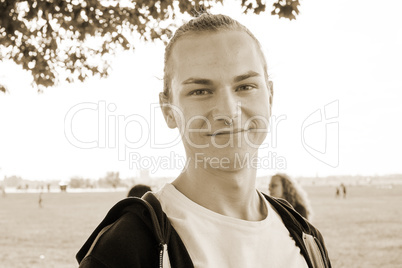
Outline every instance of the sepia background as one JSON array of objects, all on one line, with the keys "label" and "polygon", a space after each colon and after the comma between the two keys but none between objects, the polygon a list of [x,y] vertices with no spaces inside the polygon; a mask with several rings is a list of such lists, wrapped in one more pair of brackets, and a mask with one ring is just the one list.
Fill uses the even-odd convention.
[{"label": "sepia background", "polygon": [[[295,178],[308,192],[314,211],[313,222],[323,233],[334,267],[402,267],[402,213],[399,208],[402,201],[402,149],[400,120],[402,113],[402,33],[400,29],[402,4],[398,1],[304,1],[298,7],[299,13],[292,20],[271,14],[273,1],[266,1],[266,12],[253,9],[246,15],[240,1],[204,1],[211,6],[210,12],[230,15],[248,27],[261,42],[268,64],[268,71],[274,86],[274,101],[270,132],[259,155],[263,164],[258,172],[258,188],[267,193],[270,176],[278,172],[284,172]],[[110,67],[99,61],[99,70],[108,69],[108,75],[78,75],[91,73],[74,66],[76,77],[69,77],[68,71],[56,68],[60,81],[52,83],[40,80],[34,63],[24,65],[6,57],[10,50],[4,32],[7,17],[0,20],[0,183],[2,190],[0,203],[0,267],[77,267],[74,255],[111,206],[126,195],[131,186],[140,183],[149,184],[155,190],[179,174],[185,160],[178,131],[167,128],[158,105],[158,94],[162,90],[164,41],[168,37],[162,35],[162,39],[146,40],[138,32],[122,31],[133,48],[127,50],[118,47],[108,56]],[[191,15],[181,13],[177,6],[174,17],[153,25],[157,28],[190,19]],[[335,190],[343,182],[347,187],[347,196],[335,198]],[[93,46],[102,39],[88,37],[83,43]],[[20,1],[0,1],[0,7],[4,9],[6,4]],[[77,7],[86,1],[66,1]],[[247,1],[255,7],[261,1]],[[92,61],[97,66],[96,56]]]}]

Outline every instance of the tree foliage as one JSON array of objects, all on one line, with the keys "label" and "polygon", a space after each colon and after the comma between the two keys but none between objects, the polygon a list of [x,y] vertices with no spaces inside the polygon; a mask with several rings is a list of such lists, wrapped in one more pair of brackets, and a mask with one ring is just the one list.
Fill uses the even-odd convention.
[{"label": "tree foliage", "polygon": [[5,176],[4,179],[4,185],[2,186],[12,187],[16,187],[20,185],[23,181],[23,179],[21,177],[13,175],[14,176],[8,176],[10,177]]},{"label": "tree foliage", "polygon": [[5,86],[0,84],[0,91],[4,93],[8,92],[7,91],[6,87]]},{"label": "tree foliage", "polygon": [[75,177],[70,178],[69,187],[74,188],[92,188],[93,185],[92,184],[91,180],[87,178],[87,179],[77,176],[73,176]]},{"label": "tree foliage", "polygon": [[[0,60],[8,59],[13,61],[32,73],[34,83],[41,88],[56,85],[62,78],[70,82],[77,80],[83,81],[90,76],[97,75],[104,77],[110,73],[110,58],[119,50],[126,50],[133,49],[133,33],[147,41],[159,40],[166,41],[171,36],[174,26],[166,22],[174,20],[175,16],[178,12],[192,14],[202,11],[208,11],[214,4],[224,2],[222,0],[125,0],[0,0]],[[290,19],[294,19],[298,12],[299,0],[277,0],[274,4],[271,14]],[[267,4],[261,0],[242,0],[234,3],[240,4],[244,12],[259,14],[266,10]],[[0,88],[4,93],[6,89]]]},{"label": "tree foliage", "polygon": [[107,172],[106,176],[103,178],[105,182],[109,185],[110,185],[114,188],[115,188],[120,184],[121,180],[120,175],[119,177],[119,172]]}]

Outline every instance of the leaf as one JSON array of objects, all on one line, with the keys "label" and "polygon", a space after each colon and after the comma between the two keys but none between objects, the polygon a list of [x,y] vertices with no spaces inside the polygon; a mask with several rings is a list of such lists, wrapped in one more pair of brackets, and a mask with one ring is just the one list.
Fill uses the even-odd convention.
[{"label": "leaf", "polygon": [[271,15],[278,15],[280,19],[281,17],[286,18],[291,20],[296,19],[296,18],[295,14],[299,14],[298,5],[299,7],[299,0],[288,0],[284,3],[282,4],[280,0],[277,0],[279,1],[273,4],[274,9],[272,10]]}]

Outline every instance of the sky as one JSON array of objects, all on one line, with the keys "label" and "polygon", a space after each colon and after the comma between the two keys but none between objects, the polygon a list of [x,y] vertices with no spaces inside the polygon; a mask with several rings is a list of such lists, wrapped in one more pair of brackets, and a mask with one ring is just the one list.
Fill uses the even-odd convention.
[{"label": "sky", "polygon": [[[258,15],[244,15],[231,1],[215,8],[212,12],[230,15],[248,27],[260,41],[267,59],[270,78],[274,84],[274,99],[271,132],[259,154],[261,165],[258,176],[272,175],[277,172],[285,172],[293,176],[378,175],[401,173],[402,131],[400,125],[402,113],[402,30],[401,1],[393,0],[383,3],[379,1],[314,1],[301,1],[300,14],[296,20],[290,21],[272,16],[268,12]],[[178,131],[167,128],[158,105],[158,94],[162,89],[164,45],[160,42],[148,43],[137,41],[134,52],[121,52],[113,61],[111,75],[106,79],[92,78],[83,83],[62,83],[39,94],[32,88],[30,75],[11,62],[0,62],[0,82],[8,87],[9,93],[0,95],[0,177],[15,175],[32,180],[67,180],[74,176],[97,179],[104,176],[109,171],[119,171],[122,178],[138,176],[140,169],[148,169],[152,176],[177,176],[184,164],[184,151],[179,139]]]}]

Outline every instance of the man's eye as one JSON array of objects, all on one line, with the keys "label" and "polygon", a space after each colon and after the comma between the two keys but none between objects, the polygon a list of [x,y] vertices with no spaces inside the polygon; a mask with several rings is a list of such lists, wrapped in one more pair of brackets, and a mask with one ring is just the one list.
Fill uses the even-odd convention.
[{"label": "man's eye", "polygon": [[198,95],[196,96],[202,95],[206,95],[210,93],[208,90],[202,89],[198,89],[200,90],[195,90],[189,93],[191,94],[188,95]]},{"label": "man's eye", "polygon": [[251,85],[243,85],[238,87],[237,87],[236,91],[248,91],[256,88],[255,86]]}]

